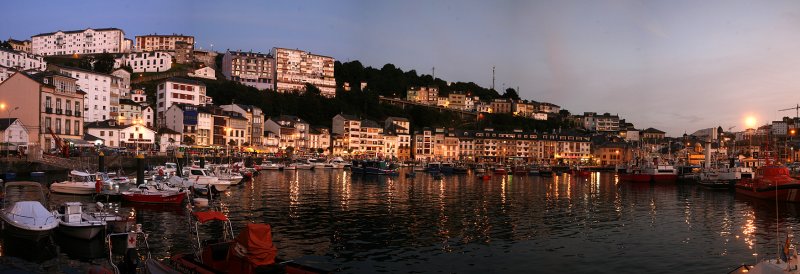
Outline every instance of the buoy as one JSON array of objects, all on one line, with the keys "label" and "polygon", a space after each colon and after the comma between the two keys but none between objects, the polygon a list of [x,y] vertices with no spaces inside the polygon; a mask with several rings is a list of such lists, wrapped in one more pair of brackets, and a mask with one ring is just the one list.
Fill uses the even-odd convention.
[{"label": "buoy", "polygon": [[194,198],[193,201],[195,206],[202,207],[207,207],[209,203],[209,200],[205,198]]}]

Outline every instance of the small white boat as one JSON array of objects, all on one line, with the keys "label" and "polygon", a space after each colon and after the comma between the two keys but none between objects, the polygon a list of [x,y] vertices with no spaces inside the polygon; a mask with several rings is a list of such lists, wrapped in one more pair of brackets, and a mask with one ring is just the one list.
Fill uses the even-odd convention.
[{"label": "small white boat", "polygon": [[485,165],[483,164],[477,164],[473,169],[474,173],[479,174],[486,173],[487,170]]},{"label": "small white boat", "polygon": [[74,170],[70,172],[69,178],[67,181],[51,183],[50,188],[51,192],[65,194],[88,195],[94,194],[96,191],[96,175]]},{"label": "small white boat", "polygon": [[279,170],[283,169],[283,165],[269,161],[266,161],[259,165],[259,169],[262,170]]},{"label": "small white boat", "polygon": [[[59,223],[55,216],[45,208],[42,203],[45,199],[44,193],[41,184],[36,182],[10,182],[5,184],[4,191],[3,207],[0,211],[0,217],[6,224],[5,231],[10,234],[18,237],[34,239],[37,240],[49,235],[50,232],[57,227]],[[39,193],[40,197],[39,201],[31,201],[29,200],[12,202],[13,194],[17,194],[21,197],[34,191]]]},{"label": "small white boat", "polygon": [[285,170],[297,170],[298,168],[296,163],[291,163],[287,165],[282,169]]},{"label": "small white boat", "polygon": [[67,202],[62,205],[56,213],[55,213],[59,220],[59,225],[58,230],[64,234],[76,238],[88,240],[93,238],[105,229],[107,222],[101,218],[97,218],[92,215],[83,212],[83,205],[79,202]]},{"label": "small white boat", "polygon": [[199,186],[204,187],[212,187],[217,191],[226,191],[230,187],[231,183],[228,181],[222,181],[211,173],[208,169],[200,168],[186,168],[185,171],[187,180],[192,183]]},{"label": "small white boat", "polygon": [[301,170],[313,170],[315,166],[312,164],[305,162],[294,162],[296,163],[292,163],[296,166],[296,169]]}]

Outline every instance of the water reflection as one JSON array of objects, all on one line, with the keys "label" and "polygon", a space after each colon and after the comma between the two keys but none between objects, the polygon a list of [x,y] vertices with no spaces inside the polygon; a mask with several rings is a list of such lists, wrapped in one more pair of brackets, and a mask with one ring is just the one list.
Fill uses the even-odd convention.
[{"label": "water reflection", "polygon": [[[527,272],[534,268],[539,272],[630,272],[630,268],[643,272],[669,272],[674,269],[703,273],[724,272],[741,263],[776,255],[777,246],[787,232],[785,228],[798,226],[799,206],[739,198],[731,192],[709,191],[689,185],[635,184],[620,182],[616,174],[596,172],[587,177],[575,177],[565,174],[548,178],[533,176],[493,176],[487,181],[473,175],[446,176],[442,181],[420,172],[415,178],[353,175],[347,171],[333,170],[284,172],[265,171],[252,182],[246,182],[215,198],[215,204],[228,214],[236,232],[249,222],[266,222],[272,225],[274,239],[281,257],[290,258],[312,255],[341,267],[346,273],[407,272]],[[160,257],[192,250],[187,207],[128,205],[112,205],[115,211],[131,211],[149,234],[154,255]],[[87,259],[95,255],[91,244],[60,241],[57,237],[56,242],[63,246],[88,248],[75,251],[61,248],[72,259]],[[13,240],[3,241],[2,255],[26,256]],[[213,224],[200,229],[201,237],[221,237],[221,229]],[[52,195],[53,203],[75,200],[92,203],[89,197]],[[503,266],[497,269],[486,269],[488,265]]]}]

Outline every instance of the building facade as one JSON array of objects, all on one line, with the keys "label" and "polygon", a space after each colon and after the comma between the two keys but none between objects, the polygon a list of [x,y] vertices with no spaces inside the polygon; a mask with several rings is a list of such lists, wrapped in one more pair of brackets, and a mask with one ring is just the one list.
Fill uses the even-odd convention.
[{"label": "building facade", "polygon": [[110,75],[80,68],[52,65],[48,69],[71,77],[77,79],[78,88],[86,93],[85,104],[85,111],[84,120],[87,122],[104,121],[108,119],[113,119],[111,106],[118,103],[119,96],[112,96],[112,79],[119,81],[117,77]]},{"label": "building facade", "polygon": [[407,95],[406,97],[408,101],[431,105],[435,105],[437,102],[439,87],[431,86],[424,86],[422,87],[412,87],[407,91]]},{"label": "building facade", "polygon": [[17,70],[24,71],[30,70],[43,71],[47,68],[47,63],[42,56],[31,54],[26,52],[11,50],[4,48],[0,48],[0,66],[4,66],[9,68],[13,68]]},{"label": "building facade", "polygon": [[163,72],[167,71],[172,67],[173,57],[168,52],[157,51],[153,52],[140,52],[125,54],[115,60],[115,67],[126,66],[130,67],[134,73],[149,72]]},{"label": "building facade", "polygon": [[135,45],[135,49],[138,51],[143,51],[147,52],[152,51],[176,51],[176,43],[185,43],[190,45],[194,45],[195,41],[194,37],[180,34],[164,35],[153,34],[149,35],[136,36]]},{"label": "building facade", "polygon": [[275,58],[275,69],[274,78],[275,86],[274,90],[280,92],[305,91],[307,83],[315,86],[321,91],[321,95],[327,97],[335,97],[335,92],[336,84],[334,76],[334,67],[335,59],[331,57],[313,54],[309,52],[276,47],[272,49],[271,55]]},{"label": "building facade", "polygon": [[164,113],[172,104],[185,104],[197,106],[201,106],[212,103],[211,98],[206,96],[206,87],[204,83],[197,81],[181,78],[170,78],[161,83],[157,86],[156,99],[156,111],[157,125],[163,125]]},{"label": "building facade", "polygon": [[275,60],[271,54],[235,51],[227,51],[224,55],[222,61],[222,72],[226,79],[239,82],[239,83],[256,88],[260,90],[273,89],[275,84],[274,81]]},{"label": "building facade", "polygon": [[124,37],[125,33],[121,29],[113,28],[107,28],[93,29],[89,28],[84,30],[60,31],[35,35],[31,38],[32,44],[32,54],[48,56],[55,55],[91,54],[108,53],[125,53]]}]

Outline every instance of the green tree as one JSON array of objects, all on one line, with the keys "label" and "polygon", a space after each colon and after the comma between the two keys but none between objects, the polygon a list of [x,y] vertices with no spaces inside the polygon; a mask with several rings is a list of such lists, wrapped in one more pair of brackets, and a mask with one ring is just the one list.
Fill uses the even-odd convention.
[{"label": "green tree", "polygon": [[515,89],[511,88],[507,88],[505,91],[505,93],[500,97],[514,100],[520,100],[520,99],[519,95]]},{"label": "green tree", "polygon": [[195,142],[193,138],[189,136],[184,136],[183,139],[183,144],[189,146],[193,145]]},{"label": "green tree", "polygon": [[78,60],[77,67],[80,68],[88,70],[93,70],[93,68],[94,58],[90,57],[85,57]]},{"label": "green tree", "polygon": [[101,54],[95,58],[95,61],[93,65],[95,71],[103,73],[107,73],[107,74],[112,72],[114,68],[115,60],[113,55],[109,53],[103,53]]}]

